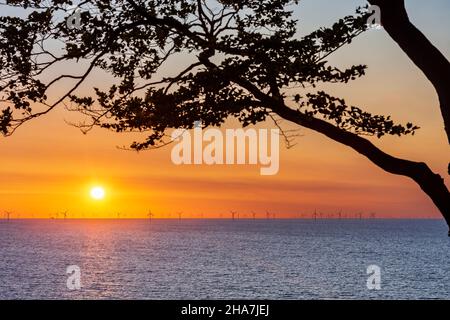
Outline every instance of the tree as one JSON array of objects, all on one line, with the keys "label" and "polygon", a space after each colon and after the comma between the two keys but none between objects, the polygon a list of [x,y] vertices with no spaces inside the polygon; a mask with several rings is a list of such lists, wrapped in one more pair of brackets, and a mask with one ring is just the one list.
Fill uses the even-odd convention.
[{"label": "tree", "polygon": [[[102,0],[80,3],[82,29],[73,28],[65,21],[74,15],[73,10],[66,7],[72,2],[64,0],[8,0],[8,5],[26,8],[30,12],[26,18],[0,17],[1,91],[4,106],[0,118],[0,129],[6,135],[10,135],[25,122],[49,112],[63,103],[86,115],[90,121],[80,123],[79,127],[86,132],[96,125],[119,132],[130,131],[148,132],[145,140],[131,143],[131,147],[140,150],[158,147],[169,143],[167,132],[173,128],[192,129],[195,121],[201,119],[205,126],[219,126],[230,117],[236,117],[245,127],[269,119],[281,118],[315,131],[351,148],[363,155],[385,171],[413,179],[432,200],[450,225],[450,195],[442,177],[434,173],[426,164],[397,158],[385,153],[364,136],[411,135],[419,128],[411,123],[405,125],[397,124],[388,116],[374,115],[316,88],[323,83],[347,83],[365,74],[366,66],[356,65],[343,70],[329,65],[326,58],[366,30],[367,13],[359,8],[354,16],[347,16],[328,28],[322,28],[300,39],[295,37],[297,23],[288,7],[299,2],[290,0],[115,0]],[[77,90],[94,70],[104,70],[116,78],[116,83],[108,89],[94,88],[95,94],[81,97]],[[82,74],[60,73],[50,81],[43,81],[48,71],[73,60],[88,65]],[[183,54],[187,63],[176,75],[159,77],[161,70],[178,54]],[[73,80],[73,86],[52,103],[46,95],[58,82]],[[63,44],[61,48],[53,49],[49,46],[57,41]]]}]

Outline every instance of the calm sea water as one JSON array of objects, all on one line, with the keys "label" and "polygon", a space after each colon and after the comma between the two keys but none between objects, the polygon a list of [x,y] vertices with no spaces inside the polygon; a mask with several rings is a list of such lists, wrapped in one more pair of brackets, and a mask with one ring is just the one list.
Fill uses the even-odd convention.
[{"label": "calm sea water", "polygon": [[[450,298],[450,242],[444,222],[428,220],[310,220],[241,220],[237,221],[215,220],[155,220],[151,222],[139,220],[73,221],[50,220],[46,221],[0,221],[0,299],[9,299],[242,299],[413,299]],[[82,289],[78,291],[68,291],[66,268],[70,265],[78,265],[81,270]],[[367,290],[367,265],[380,265],[382,286],[380,291]]]}]

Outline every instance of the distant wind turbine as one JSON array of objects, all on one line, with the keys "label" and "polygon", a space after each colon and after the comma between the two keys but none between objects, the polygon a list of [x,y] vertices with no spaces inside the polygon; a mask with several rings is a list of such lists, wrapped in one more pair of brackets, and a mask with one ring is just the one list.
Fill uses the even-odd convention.
[{"label": "distant wind turbine", "polygon": [[230,211],[232,218],[232,220],[236,220],[235,219],[237,212],[235,211]]},{"label": "distant wind turbine", "polygon": [[7,221],[9,221],[13,213],[9,211],[5,211],[5,216]]},{"label": "distant wind turbine", "polygon": [[147,214],[147,217],[149,220],[151,222],[154,215],[150,209]]}]

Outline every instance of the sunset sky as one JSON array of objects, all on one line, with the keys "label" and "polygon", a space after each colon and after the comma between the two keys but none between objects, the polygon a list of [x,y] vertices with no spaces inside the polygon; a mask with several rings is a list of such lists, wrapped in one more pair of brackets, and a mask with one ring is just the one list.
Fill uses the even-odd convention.
[{"label": "sunset sky", "polygon": [[[272,176],[259,176],[260,166],[209,166],[205,165],[177,166],[170,161],[171,147],[138,153],[117,148],[131,144],[133,137],[128,134],[115,134],[98,128],[85,135],[64,121],[76,121],[77,115],[61,109],[23,126],[12,137],[0,138],[0,215],[5,210],[13,212],[21,217],[47,217],[57,212],[68,211],[72,217],[116,217],[118,212],[123,217],[144,217],[150,209],[158,217],[175,217],[177,212],[182,211],[184,217],[230,217],[229,210],[239,211],[244,218],[254,211],[262,218],[267,210],[276,213],[279,218],[297,217],[301,213],[310,215],[314,209],[327,213],[335,213],[341,210],[348,214],[376,212],[378,217],[441,217],[431,201],[411,180],[386,173],[356,152],[317,133],[301,128],[294,148],[287,150],[281,142],[279,174]],[[432,169],[448,179],[446,169],[450,155],[436,94],[432,86],[395,43],[383,30],[371,30],[332,56],[330,62],[337,65],[368,64],[367,76],[344,86],[324,86],[329,93],[344,98],[350,103],[371,112],[390,115],[400,123],[410,121],[422,127],[415,136],[389,137],[372,140],[384,150],[396,156],[417,161],[425,161]],[[450,18],[450,2],[446,0],[409,0],[406,5],[411,19],[446,56],[450,59]],[[307,34],[321,26],[327,26],[342,17],[353,13],[358,5],[364,5],[366,1],[302,0],[296,11],[299,22],[299,36]],[[103,186],[106,194],[104,199],[96,200],[89,195],[94,186]],[[102,84],[105,76],[98,74],[90,77],[85,87]],[[227,127],[237,127],[236,121],[229,121]],[[274,125],[268,122],[259,127],[269,128]],[[286,121],[285,128],[293,128]]]}]

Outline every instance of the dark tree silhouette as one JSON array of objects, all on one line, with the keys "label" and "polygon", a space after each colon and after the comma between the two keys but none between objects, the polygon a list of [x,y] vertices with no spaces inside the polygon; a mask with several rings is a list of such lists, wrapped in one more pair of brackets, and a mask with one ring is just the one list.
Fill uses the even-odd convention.
[{"label": "dark tree silhouette", "polygon": [[[147,132],[145,140],[132,143],[131,147],[137,150],[156,148],[169,143],[167,132],[173,128],[192,129],[196,120],[202,120],[205,126],[219,126],[230,117],[236,117],[245,127],[268,119],[282,118],[315,131],[351,148],[363,155],[385,171],[413,179],[433,201],[450,225],[450,196],[443,179],[432,171],[426,164],[397,158],[383,152],[364,136],[405,135],[414,133],[418,127],[410,123],[405,125],[395,124],[389,116],[374,115],[316,88],[323,83],[346,83],[364,75],[366,66],[356,65],[343,70],[329,65],[327,60],[330,55],[366,30],[367,13],[359,8],[354,16],[347,16],[328,28],[322,28],[300,39],[296,38],[297,24],[289,7],[299,2],[290,0],[117,0],[82,1],[79,5],[81,16],[81,28],[71,28],[66,19],[73,16],[70,0],[8,0],[8,5],[27,9],[25,18],[8,16],[0,18],[1,99],[0,128],[4,135],[10,135],[25,122],[49,112],[61,104],[86,115],[88,120],[78,125],[85,133],[96,125],[119,132],[130,131]],[[108,89],[94,88],[92,95],[80,96],[79,88],[96,69],[104,71],[116,78],[116,83]],[[176,74],[169,76],[161,75],[175,56],[184,56],[185,65]],[[74,84],[54,101],[48,98],[49,93],[57,84],[70,82]],[[70,62],[79,62],[83,72],[74,74],[62,71]]]}]

